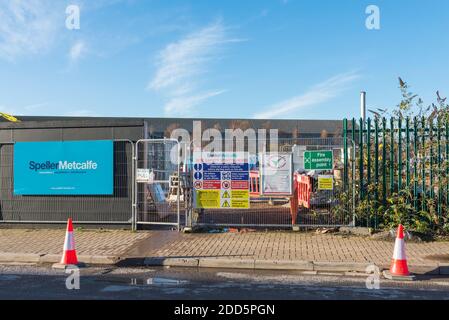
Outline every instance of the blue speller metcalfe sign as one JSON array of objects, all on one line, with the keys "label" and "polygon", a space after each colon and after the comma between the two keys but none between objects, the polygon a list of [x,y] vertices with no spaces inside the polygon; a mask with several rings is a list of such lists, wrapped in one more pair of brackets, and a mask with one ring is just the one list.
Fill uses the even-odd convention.
[{"label": "blue speller metcalfe sign", "polygon": [[113,140],[96,140],[94,141],[37,142],[17,142],[14,146],[14,195],[113,195]]}]

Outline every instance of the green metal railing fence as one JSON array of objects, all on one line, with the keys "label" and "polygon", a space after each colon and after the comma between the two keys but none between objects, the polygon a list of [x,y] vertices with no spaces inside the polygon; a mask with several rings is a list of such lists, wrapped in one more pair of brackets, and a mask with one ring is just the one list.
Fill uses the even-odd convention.
[{"label": "green metal railing fence", "polygon": [[[430,119],[416,117],[412,119],[408,118],[379,118],[363,120],[343,119],[343,137],[345,142],[348,137],[355,141],[355,156],[353,160],[347,151],[343,153],[344,161],[343,179],[346,191],[355,179],[357,190],[357,204],[368,203],[369,208],[373,207],[375,214],[364,221],[358,220],[359,224],[377,227],[379,215],[377,209],[381,206],[385,207],[390,203],[389,199],[395,195],[402,195],[415,211],[424,211],[435,210],[439,217],[446,214],[449,202],[449,119]],[[353,167],[352,161],[356,162]]]}]

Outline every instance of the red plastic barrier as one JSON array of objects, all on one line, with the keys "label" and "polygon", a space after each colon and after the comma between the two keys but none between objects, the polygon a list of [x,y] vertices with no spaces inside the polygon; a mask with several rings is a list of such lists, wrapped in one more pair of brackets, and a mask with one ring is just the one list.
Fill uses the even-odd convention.
[{"label": "red plastic barrier", "polygon": [[295,178],[298,196],[298,206],[302,206],[306,208],[310,208],[310,202],[312,190],[312,178],[306,175],[295,175]]}]

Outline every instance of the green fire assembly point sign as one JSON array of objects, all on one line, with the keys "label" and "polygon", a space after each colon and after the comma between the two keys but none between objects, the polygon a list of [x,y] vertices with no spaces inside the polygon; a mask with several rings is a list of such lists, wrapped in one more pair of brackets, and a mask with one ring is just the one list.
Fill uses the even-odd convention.
[{"label": "green fire assembly point sign", "polygon": [[332,170],[333,168],[333,151],[332,151],[326,150],[328,151],[305,151],[304,154],[304,161],[305,169],[308,170]]}]

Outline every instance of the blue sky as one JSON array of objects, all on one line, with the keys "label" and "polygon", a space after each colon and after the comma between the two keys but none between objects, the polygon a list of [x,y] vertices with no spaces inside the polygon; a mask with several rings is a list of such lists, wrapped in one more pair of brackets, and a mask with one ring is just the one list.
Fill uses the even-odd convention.
[{"label": "blue sky", "polygon": [[[433,102],[436,89],[449,96],[449,43],[447,33],[449,29],[449,2],[445,0],[420,1],[414,0],[375,1],[351,0],[221,0],[162,1],[140,0],[57,1],[51,0],[5,0],[0,2],[0,110],[18,115],[35,115],[187,117],[340,119],[359,115],[359,91],[367,90],[368,108],[391,108],[400,102],[397,77],[401,76],[428,103]],[[80,30],[69,30],[65,27],[66,7],[71,4],[79,5],[81,11]],[[365,8],[372,3],[380,8],[380,30],[367,30]]]}]

